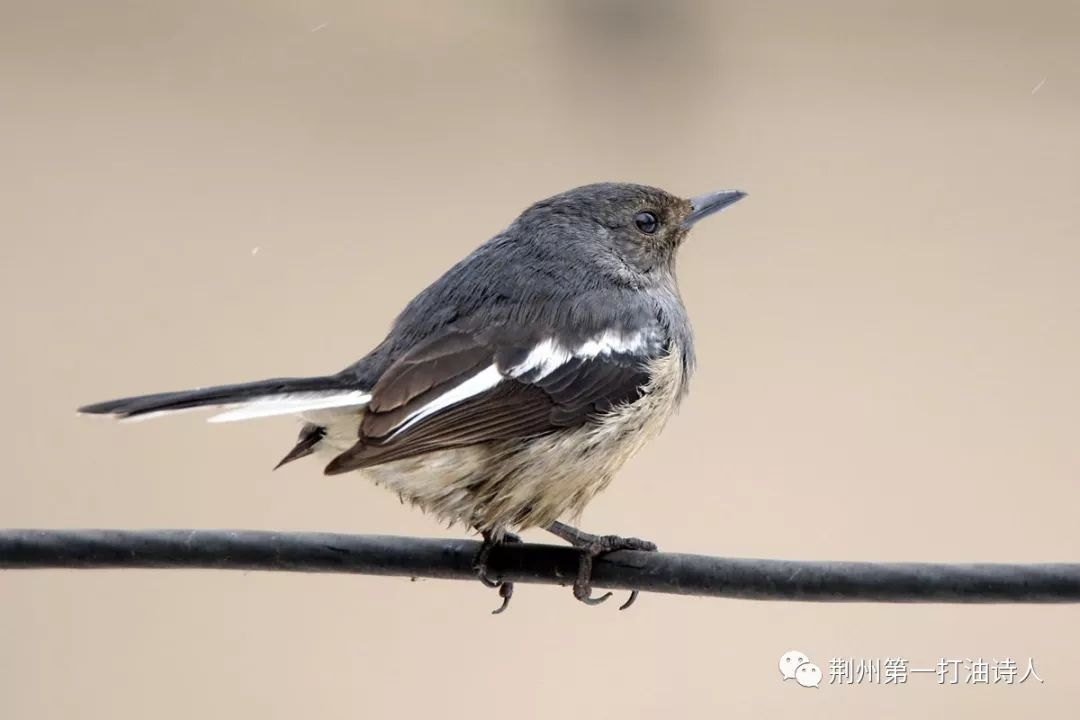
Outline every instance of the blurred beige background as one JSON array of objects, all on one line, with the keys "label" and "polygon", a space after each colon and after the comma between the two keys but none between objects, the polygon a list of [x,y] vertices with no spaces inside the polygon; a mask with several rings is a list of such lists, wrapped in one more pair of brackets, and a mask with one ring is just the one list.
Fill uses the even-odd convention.
[{"label": "blurred beige background", "polygon": [[[215,428],[193,415],[128,426],[75,417],[75,406],[117,395],[290,374],[333,372],[370,349],[404,301],[534,200],[591,180],[640,180],[687,195],[730,185],[750,191],[751,199],[699,228],[681,255],[681,282],[699,337],[700,368],[684,410],[587,511],[585,528],[651,537],[664,549],[729,555],[818,559],[1055,561],[1080,560],[1080,281],[1080,7],[1074,2],[577,3],[135,2],[4,2],[0,21],[0,273],[4,327],[0,526],[270,528],[436,536],[448,532],[357,476],[324,477],[311,461],[269,472],[295,436],[288,418]],[[1080,699],[1077,608],[783,604],[644,596],[632,612],[579,606],[566,589],[521,586],[507,615],[490,617],[497,598],[478,583],[250,573],[106,571],[0,573],[0,718],[704,717],[1070,717]],[[802,688],[779,682],[776,660],[791,648],[817,659],[903,657],[922,667],[943,658],[1033,658],[1044,685],[942,686],[922,675],[905,685]]]}]

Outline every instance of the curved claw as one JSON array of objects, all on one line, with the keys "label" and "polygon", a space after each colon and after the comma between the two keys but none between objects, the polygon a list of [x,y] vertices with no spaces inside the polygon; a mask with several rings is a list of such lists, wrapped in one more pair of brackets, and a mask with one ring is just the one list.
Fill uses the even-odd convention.
[{"label": "curved claw", "polygon": [[640,592],[634,589],[630,594],[627,600],[621,605],[620,604],[619,610],[625,610],[632,606],[635,602]]},{"label": "curved claw", "polygon": [[488,577],[487,558],[490,551],[483,547],[473,562],[473,569],[476,573],[479,580],[485,587],[492,588],[498,588],[503,584],[499,581],[492,580]]},{"label": "curved claw", "polygon": [[477,576],[479,580],[485,587],[492,588],[500,588],[504,584],[501,582],[492,580],[487,577],[486,573],[479,569]]},{"label": "curved claw", "polygon": [[[484,586],[493,589],[497,588],[503,603],[496,609],[491,614],[500,614],[506,610],[513,594],[513,583],[500,580],[492,580],[488,575],[488,562],[491,552],[497,543],[490,532],[481,531],[484,539],[482,544],[474,558],[472,566],[477,575],[477,577]],[[521,543],[521,538],[512,533],[505,533],[501,542]]]},{"label": "curved claw", "polygon": [[502,602],[499,608],[493,610],[491,614],[495,615],[500,614],[506,610],[513,595],[514,587],[513,583],[504,582],[497,585],[499,589],[499,596],[502,598]]},{"label": "curved claw", "polygon": [[609,591],[598,597],[586,597],[578,598],[587,605],[599,605],[607,601],[612,596],[612,592]]},{"label": "curved claw", "polygon": [[593,606],[601,604],[608,600],[612,596],[612,592],[609,591],[598,597],[591,597],[592,590],[591,587],[580,588],[575,585],[575,597],[580,601],[588,605]]},{"label": "curved claw", "polygon": [[514,597],[514,583],[499,583],[499,595],[502,599],[502,604],[496,609],[491,611],[491,615],[497,615],[507,608],[510,603],[510,598]]}]

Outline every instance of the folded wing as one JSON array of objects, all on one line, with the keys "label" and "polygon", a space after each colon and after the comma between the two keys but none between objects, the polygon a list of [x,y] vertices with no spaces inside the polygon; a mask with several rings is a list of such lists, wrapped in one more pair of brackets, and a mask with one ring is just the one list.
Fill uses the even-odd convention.
[{"label": "folded wing", "polygon": [[638,399],[648,381],[648,361],[665,351],[659,329],[631,332],[611,330],[576,339],[527,335],[507,327],[476,333],[450,331],[422,345],[390,367],[374,386],[356,445],[332,460],[326,471],[333,474],[410,457],[441,449],[499,440],[534,437],[591,422],[615,406]]}]

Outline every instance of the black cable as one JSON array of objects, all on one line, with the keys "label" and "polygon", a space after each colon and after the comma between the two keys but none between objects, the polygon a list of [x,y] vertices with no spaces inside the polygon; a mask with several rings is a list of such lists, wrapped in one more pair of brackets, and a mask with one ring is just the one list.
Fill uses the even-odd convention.
[{"label": "black cable", "polygon": [[[1031,603],[1080,602],[1080,563],[1014,564],[972,564],[825,562],[720,558],[700,555],[619,551],[595,561],[593,576],[596,587],[679,594],[767,600],[975,603]],[[0,530],[0,569],[80,568],[199,568],[351,573],[447,579],[476,579],[471,564],[479,545],[476,541],[319,533],[222,530],[11,530]],[[571,584],[575,575],[578,555],[571,547],[533,544],[505,544],[494,549],[489,564],[493,576],[520,583]]]}]

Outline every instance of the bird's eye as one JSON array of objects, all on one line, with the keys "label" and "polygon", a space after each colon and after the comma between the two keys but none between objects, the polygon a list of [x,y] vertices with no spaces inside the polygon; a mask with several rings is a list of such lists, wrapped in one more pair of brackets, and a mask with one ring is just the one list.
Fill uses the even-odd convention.
[{"label": "bird's eye", "polygon": [[634,220],[637,227],[640,231],[646,234],[654,234],[659,227],[659,223],[655,215],[650,212],[644,211],[636,214]]}]

